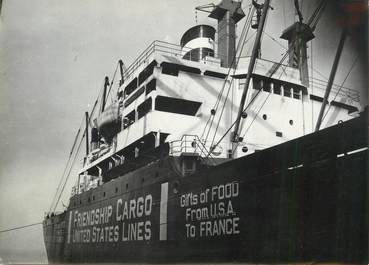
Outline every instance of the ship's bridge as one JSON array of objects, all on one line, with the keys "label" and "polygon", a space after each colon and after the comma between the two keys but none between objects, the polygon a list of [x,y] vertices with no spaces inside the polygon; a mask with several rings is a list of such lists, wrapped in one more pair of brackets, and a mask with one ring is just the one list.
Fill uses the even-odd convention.
[{"label": "ship's bridge", "polygon": [[[248,117],[242,124],[242,135],[248,140],[239,142],[238,150],[233,150],[230,135],[223,137],[236,119],[239,104],[249,61],[248,57],[240,58],[237,70],[221,67],[219,56],[212,51],[208,54],[204,53],[199,57],[198,50],[192,55],[192,50],[177,45],[159,41],[154,41],[123,74],[124,83],[119,85],[117,102],[119,106],[118,112],[121,128],[109,146],[92,151],[88,160],[81,172],[98,172],[100,168],[109,169],[122,163],[127,156],[137,157],[142,151],[157,147],[167,142],[179,141],[186,135],[193,135],[203,147],[202,156],[208,157],[210,150],[214,151],[213,144],[221,139],[215,152],[209,155],[227,159],[233,151],[236,157],[257,151],[303,135],[313,130],[313,113],[308,105],[315,100],[320,103],[320,97],[310,93],[309,88],[302,85],[298,69],[266,60],[258,59],[252,76],[253,81],[247,97],[248,102],[261,89],[260,94],[244,115]],[[327,126],[335,124],[340,120],[348,120],[347,111],[354,111],[356,107],[342,103],[335,106],[337,113],[335,119],[325,121]],[[170,154],[178,156],[182,153],[169,150]],[[217,104],[224,106],[213,113]]]}]

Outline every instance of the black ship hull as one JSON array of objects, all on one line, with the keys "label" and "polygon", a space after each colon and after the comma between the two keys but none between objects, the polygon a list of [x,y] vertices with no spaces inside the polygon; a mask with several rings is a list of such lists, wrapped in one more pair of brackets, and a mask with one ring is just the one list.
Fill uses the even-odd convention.
[{"label": "black ship hull", "polygon": [[303,262],[336,262],[367,263],[368,238],[367,229],[367,176],[368,170],[367,115],[338,125],[214,167],[202,169],[190,176],[180,177],[177,173],[177,161],[172,157],[161,158],[141,169],[126,174],[97,188],[72,197],[69,208],[62,214],[44,220],[45,245],[50,262],[248,262],[262,263]]}]

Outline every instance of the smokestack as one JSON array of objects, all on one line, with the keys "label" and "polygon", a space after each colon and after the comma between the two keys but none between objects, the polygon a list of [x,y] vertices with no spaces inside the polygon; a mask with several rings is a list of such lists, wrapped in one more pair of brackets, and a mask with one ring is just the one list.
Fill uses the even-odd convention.
[{"label": "smokestack", "polygon": [[213,18],[218,20],[218,55],[221,60],[221,66],[229,68],[230,67],[234,67],[233,60],[236,55],[236,34],[235,29],[236,25],[245,15],[241,7],[241,2],[238,2],[230,0],[222,0],[213,10],[208,17]]}]

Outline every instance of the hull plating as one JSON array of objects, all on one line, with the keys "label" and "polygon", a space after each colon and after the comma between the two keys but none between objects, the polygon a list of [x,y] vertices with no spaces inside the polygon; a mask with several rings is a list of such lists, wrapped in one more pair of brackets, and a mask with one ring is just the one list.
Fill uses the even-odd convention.
[{"label": "hull plating", "polygon": [[230,262],[255,262],[272,263],[317,261],[366,263],[367,259],[366,199],[367,183],[367,149],[367,135],[366,116],[359,118],[242,158],[231,161],[209,169],[204,169],[191,176],[179,177],[170,165],[170,158],[155,162],[144,169],[118,178],[98,188],[72,198],[68,210],[63,214],[44,220],[45,243],[50,262],[205,262],[223,261]]}]

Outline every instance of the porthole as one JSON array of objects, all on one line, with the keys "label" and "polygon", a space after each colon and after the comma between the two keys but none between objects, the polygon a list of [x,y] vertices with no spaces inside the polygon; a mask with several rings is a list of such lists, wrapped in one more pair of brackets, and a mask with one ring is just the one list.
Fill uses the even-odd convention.
[{"label": "porthole", "polygon": [[289,124],[292,125],[294,124],[292,123],[294,123],[292,119],[290,121],[289,119]]},{"label": "porthole", "polygon": [[264,120],[267,120],[267,115],[266,114],[262,114],[264,115],[262,116]]}]

